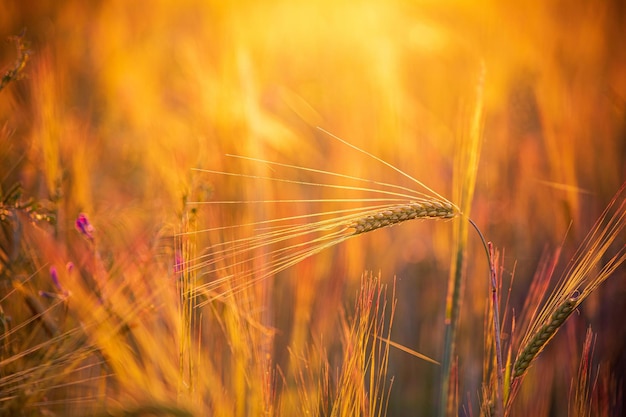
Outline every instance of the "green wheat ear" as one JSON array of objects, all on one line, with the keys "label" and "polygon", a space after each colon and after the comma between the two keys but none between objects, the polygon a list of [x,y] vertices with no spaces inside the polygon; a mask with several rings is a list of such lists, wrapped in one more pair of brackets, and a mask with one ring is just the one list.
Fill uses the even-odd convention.
[{"label": "green wheat ear", "polygon": [[513,367],[513,378],[517,378],[525,373],[530,364],[543,349],[556,333],[559,328],[574,310],[577,305],[577,298],[571,298],[566,300],[560,305],[559,305],[550,318],[550,320],[539,328],[519,354]]},{"label": "green wheat ear", "polygon": [[624,183],[587,236],[570,263],[560,282],[538,315],[530,325],[521,343],[520,349],[513,367],[513,378],[519,378],[523,376],[539,353],[543,350],[573,311],[601,284],[612,275],[619,266],[626,262],[626,245],[622,245],[613,256],[606,262],[607,254],[626,227],[626,183]]}]

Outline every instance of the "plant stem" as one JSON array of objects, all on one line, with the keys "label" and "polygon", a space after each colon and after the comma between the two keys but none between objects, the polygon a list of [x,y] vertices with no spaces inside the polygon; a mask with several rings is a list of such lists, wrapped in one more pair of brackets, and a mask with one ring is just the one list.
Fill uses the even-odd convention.
[{"label": "plant stem", "polygon": [[[503,393],[503,364],[501,342],[500,317],[499,312],[499,301],[497,281],[494,262],[493,246],[491,242],[488,242],[488,247],[489,263],[491,283],[491,298],[493,311],[492,313],[493,317],[494,333],[497,366],[496,373],[497,377],[496,398],[496,416],[503,416],[503,402],[504,398]],[[484,241],[481,234],[481,239]]]},{"label": "plant stem", "polygon": [[499,301],[496,271],[494,261],[493,244],[486,241],[480,230],[473,220],[467,219],[479,235],[487,256],[490,272],[491,299],[493,311],[493,320],[497,370],[496,371],[497,378],[496,397],[496,416],[503,416],[503,364],[501,342],[501,336],[499,308]]},{"label": "plant stem", "polygon": [[[450,389],[451,373],[456,353],[456,338],[464,285],[465,259],[468,237],[468,222],[460,221],[455,224],[454,233],[456,252],[453,259],[446,303],[444,351],[443,365],[442,384],[439,412],[440,416],[456,415],[456,407],[457,397],[451,393],[458,391]],[[472,109],[466,132],[461,130],[455,172],[455,189],[458,194],[458,202],[461,213],[475,227],[477,226],[469,219],[476,182],[481,142],[484,79],[486,70],[483,61],[480,65],[476,90],[475,104]]]},{"label": "plant stem", "polygon": [[[463,271],[465,251],[465,240],[459,238],[454,265],[453,280],[450,289],[446,305],[446,309],[444,345],[444,356],[442,366],[442,383],[440,400],[439,415],[443,417],[454,415],[455,401],[451,401],[451,393],[450,386],[452,365],[456,350],[456,337],[458,326],[461,297],[463,285]],[[459,230],[467,229],[464,222],[460,222]],[[460,230],[458,235],[463,235]]]}]

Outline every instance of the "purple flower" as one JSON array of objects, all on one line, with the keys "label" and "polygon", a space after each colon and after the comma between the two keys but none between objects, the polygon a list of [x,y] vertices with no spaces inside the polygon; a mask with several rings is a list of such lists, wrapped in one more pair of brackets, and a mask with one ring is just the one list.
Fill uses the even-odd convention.
[{"label": "purple flower", "polygon": [[38,291],[39,296],[52,299],[56,299],[59,298],[58,294],[54,293],[52,293],[40,290],[41,291]]},{"label": "purple flower", "polygon": [[69,290],[64,289],[60,283],[57,270],[55,266],[50,266],[50,276],[53,283],[57,290],[56,294],[44,291],[38,291],[39,295],[48,298],[59,298],[65,300],[70,294]]},{"label": "purple flower", "polygon": [[93,240],[93,235],[94,229],[87,217],[84,213],[80,213],[76,220],[75,225],[77,229],[83,236],[89,240]]},{"label": "purple flower", "polygon": [[58,274],[57,270],[55,266],[51,266],[50,269],[50,275],[54,285],[59,291],[63,292],[63,289],[60,283],[58,278]]}]

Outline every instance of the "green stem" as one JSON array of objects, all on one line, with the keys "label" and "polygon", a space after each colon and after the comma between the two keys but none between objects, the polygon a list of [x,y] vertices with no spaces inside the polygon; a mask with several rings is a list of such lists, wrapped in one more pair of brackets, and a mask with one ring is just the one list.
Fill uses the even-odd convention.
[{"label": "green stem", "polygon": [[456,249],[450,283],[450,287],[446,307],[444,346],[444,356],[442,364],[442,379],[439,414],[442,417],[457,415],[454,409],[456,405],[450,381],[451,381],[452,366],[456,355],[456,343],[464,283],[463,279],[467,238],[468,234],[468,226],[466,222],[461,221],[455,225]]},{"label": "green stem", "polygon": [[439,413],[440,417],[444,417],[455,414],[453,409],[455,402],[450,400],[450,384],[452,365],[456,351],[456,336],[458,328],[459,314],[461,303],[461,298],[463,283],[463,271],[465,246],[460,240],[457,245],[457,249],[455,263],[455,269],[451,292],[446,309],[446,317],[444,343],[444,356],[442,364],[442,382]]}]

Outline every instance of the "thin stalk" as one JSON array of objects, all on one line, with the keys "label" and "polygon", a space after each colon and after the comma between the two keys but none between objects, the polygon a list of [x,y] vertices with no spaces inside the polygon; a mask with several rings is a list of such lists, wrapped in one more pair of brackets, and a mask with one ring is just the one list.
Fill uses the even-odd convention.
[{"label": "thin stalk", "polygon": [[486,241],[482,233],[476,224],[472,219],[468,218],[468,221],[476,231],[483,245],[488,261],[490,277],[491,297],[493,312],[493,320],[495,344],[497,370],[496,371],[497,380],[496,395],[496,415],[501,416],[504,412],[504,393],[503,362],[501,342],[501,332],[499,306],[499,298],[497,280],[494,259],[493,244]]},{"label": "thin stalk", "polygon": [[482,234],[471,219],[470,221],[475,228],[479,235],[487,252],[490,272],[491,294],[492,310],[494,330],[494,339],[496,355],[496,375],[497,379],[496,394],[496,415],[502,416],[504,412],[503,369],[503,363],[501,343],[501,336],[498,287],[494,262],[494,257],[493,246],[491,242],[486,243]]},{"label": "thin stalk", "polygon": [[[449,290],[446,308],[444,346],[444,355],[442,365],[442,382],[440,402],[439,415],[443,417],[455,415],[456,402],[450,386],[452,366],[456,353],[456,341],[463,284],[463,271],[465,251],[465,244],[459,238],[451,275],[452,280],[449,286]],[[461,221],[457,227],[456,234],[461,236],[463,227],[466,223]]]},{"label": "thin stalk", "polygon": [[[496,374],[497,378],[496,395],[496,416],[502,416],[504,412],[503,375],[503,363],[501,341],[500,316],[499,309],[499,299],[495,268],[493,261],[494,257],[493,250],[493,246],[491,242],[488,243],[489,251],[489,263],[491,282],[491,297],[493,312],[494,333],[496,354]],[[484,244],[484,239],[481,234],[481,238]]]},{"label": "thin stalk", "polygon": [[[468,222],[460,221],[455,224],[454,234],[456,250],[453,256],[446,303],[443,369],[439,413],[441,417],[456,415],[457,399],[455,393],[457,389],[451,390],[452,365],[456,359],[456,340],[464,286],[465,260],[468,236]],[[480,153],[480,143],[482,127],[483,92],[485,73],[485,66],[481,63],[476,90],[475,101],[467,128],[461,130],[458,156],[455,169],[455,190],[458,195],[456,199],[463,217],[469,219],[476,182],[478,164]]]}]

